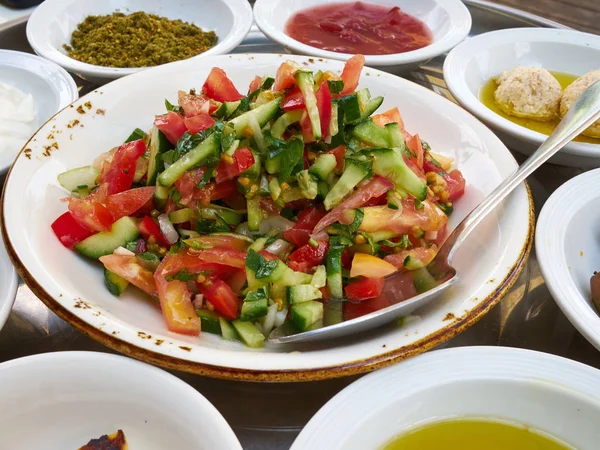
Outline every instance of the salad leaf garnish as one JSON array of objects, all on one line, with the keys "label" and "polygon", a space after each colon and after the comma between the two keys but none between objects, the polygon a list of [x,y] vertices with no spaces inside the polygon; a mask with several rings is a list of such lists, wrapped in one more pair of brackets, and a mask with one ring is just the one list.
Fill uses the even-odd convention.
[{"label": "salad leaf garnish", "polygon": [[292,175],[303,169],[303,164],[302,160],[304,149],[303,139],[299,136],[294,136],[287,141],[275,138],[267,133],[264,134],[268,145],[267,149],[269,158],[272,159],[279,158],[280,163],[279,172],[279,180],[283,182],[287,180]]},{"label": "salad leaf garnish", "polygon": [[250,249],[246,258],[246,267],[250,269],[254,272],[257,279],[261,279],[269,277],[278,265],[278,260],[272,261],[268,261],[259,253],[252,249]]},{"label": "salad leaf garnish", "polygon": [[196,279],[196,275],[192,274],[189,273],[186,268],[182,268],[179,272],[172,276],[169,276],[165,277],[166,281],[173,281],[175,280],[185,282]]},{"label": "salad leaf garnish", "polygon": [[329,89],[332,94],[338,94],[343,90],[344,84],[342,80],[327,80],[328,85]]},{"label": "salad leaf garnish", "polygon": [[355,210],[355,216],[353,222],[348,226],[348,230],[350,234],[354,234],[359,228],[362,222],[364,217],[364,213],[362,209],[361,210],[360,208]]},{"label": "salad leaf garnish", "polygon": [[168,99],[165,99],[165,106],[167,110],[168,111],[172,111],[182,115],[183,111],[183,110],[180,106],[171,104]]},{"label": "salad leaf garnish", "polygon": [[250,301],[250,302],[264,299],[268,299],[268,294],[266,286],[257,290],[248,292],[245,298],[245,301]]}]

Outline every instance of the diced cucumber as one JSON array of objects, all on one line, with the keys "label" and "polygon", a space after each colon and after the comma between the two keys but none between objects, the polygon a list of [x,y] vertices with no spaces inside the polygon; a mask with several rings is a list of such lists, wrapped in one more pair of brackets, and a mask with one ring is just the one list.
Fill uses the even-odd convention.
[{"label": "diced cucumber", "polygon": [[397,186],[409,192],[417,199],[421,201],[425,200],[427,195],[427,184],[413,172],[407,165],[402,157],[392,149],[382,149],[367,149],[360,152],[364,154],[374,156],[373,168],[373,172],[389,179]]},{"label": "diced cucumber", "polygon": [[260,207],[259,199],[258,197],[254,197],[247,200],[248,229],[251,231],[258,231],[263,218],[263,213]]},{"label": "diced cucumber", "polygon": [[74,248],[83,255],[93,259],[97,259],[102,256],[112,254],[118,247],[123,246],[129,242],[137,238],[140,234],[138,229],[137,222],[133,217],[123,217],[113,224],[110,231],[100,232],[91,236],[76,244]]},{"label": "diced cucumber", "polygon": [[259,348],[264,346],[265,337],[252,322],[246,322],[239,320],[234,320],[232,323],[240,338],[243,343],[252,348]]},{"label": "diced cucumber", "polygon": [[240,320],[245,321],[253,321],[262,317],[267,314],[268,304],[268,298],[262,298],[257,300],[251,301],[246,300],[242,304],[240,316]]},{"label": "diced cucumber", "polygon": [[303,113],[303,109],[295,109],[287,112],[278,118],[274,123],[271,129],[272,136],[276,138],[281,139],[284,133],[289,126],[300,121]]},{"label": "diced cucumber", "polygon": [[405,269],[410,270],[416,270],[425,267],[425,264],[420,260],[410,255],[408,255],[404,260],[403,264]]},{"label": "diced cucumber", "polygon": [[330,190],[329,185],[326,181],[319,181],[317,185],[317,190],[318,188],[317,195],[318,199],[322,201],[325,199]]},{"label": "diced cucumber", "polygon": [[147,185],[151,186],[156,184],[156,180],[158,173],[164,170],[164,164],[162,160],[161,155],[173,147],[164,134],[155,126],[152,127],[149,145],[149,160],[147,181]]},{"label": "diced cucumber", "polygon": [[298,200],[300,200],[304,198],[302,191],[299,187],[295,186],[287,189],[283,189],[280,197],[283,202],[286,203],[292,202]]},{"label": "diced cucumber", "polygon": [[389,134],[386,129],[380,127],[374,124],[373,120],[369,119],[356,125],[352,131],[352,135],[367,144],[377,148],[385,148],[390,146]]},{"label": "diced cucumber", "polygon": [[406,147],[405,139],[399,124],[395,122],[391,123],[385,124],[385,130],[388,132],[390,145],[394,148],[402,150]]},{"label": "diced cucumber", "polygon": [[287,293],[287,300],[290,305],[297,304],[305,302],[322,298],[322,294],[320,290],[314,286],[310,285],[295,285],[289,287]]},{"label": "diced cucumber", "polygon": [[251,249],[258,252],[264,249],[266,245],[267,239],[266,237],[260,237],[262,238],[257,238],[249,247],[248,249]]},{"label": "diced cucumber", "polygon": [[123,278],[105,268],[104,271],[105,285],[110,293],[115,296],[119,297],[128,286],[129,282]]},{"label": "diced cucumber", "polygon": [[387,230],[378,230],[380,231],[376,231],[369,233],[363,233],[363,235],[373,242],[379,242],[385,240],[391,239],[398,236],[399,234],[395,232]]},{"label": "diced cucumber", "polygon": [[82,199],[87,197],[91,192],[90,188],[87,186],[78,186],[76,190],[71,193],[78,198]]},{"label": "diced cucumber", "polygon": [[92,188],[98,185],[96,181],[100,173],[97,169],[91,166],[85,166],[64,172],[58,175],[58,180],[61,186],[70,192],[75,191],[80,187],[85,186]]},{"label": "diced cucumber", "polygon": [[276,282],[280,285],[285,286],[292,286],[300,284],[309,284],[313,277],[309,274],[304,273],[295,271],[287,266],[286,264],[281,261],[278,261],[278,265],[271,276],[270,281]]},{"label": "diced cucumber", "polygon": [[229,102],[225,102],[223,103],[224,109],[224,118],[228,118],[232,116],[238,109],[240,107],[241,101],[239,100],[237,101]]},{"label": "diced cucumber", "polygon": [[237,138],[242,138],[244,134],[244,130],[249,127],[250,117],[255,117],[255,118],[261,128],[277,115],[282,98],[279,97],[250,111],[244,113],[230,121],[228,125],[232,125]]},{"label": "diced cucumber", "polygon": [[327,287],[332,298],[340,299],[344,298],[342,274],[342,254],[345,249],[341,246],[331,246],[328,251],[325,258],[326,262]]},{"label": "diced cucumber", "polygon": [[338,115],[339,107],[338,103],[332,103],[332,110],[329,131],[329,136],[334,137],[332,136],[336,136],[339,132],[339,122]]},{"label": "diced cucumber", "polygon": [[312,176],[306,169],[299,172],[296,176],[298,182],[298,186],[300,189],[304,198],[312,200],[316,198],[318,191],[318,185],[316,180]]},{"label": "diced cucumber", "polygon": [[319,179],[324,181],[328,179],[329,175],[335,170],[337,163],[335,156],[333,154],[325,153],[319,156],[308,170],[310,174],[314,175]]},{"label": "diced cucumber", "polygon": [[201,322],[201,330],[204,332],[208,332],[214,334],[221,335],[221,331],[220,316],[213,312],[205,309],[199,309],[195,311]]},{"label": "diced cucumber", "polygon": [[324,313],[323,303],[316,301],[310,301],[291,306],[291,314],[290,319],[295,328],[301,331],[305,331],[318,321],[323,318],[323,311]]},{"label": "diced cucumber", "polygon": [[333,325],[339,323],[343,321],[343,302],[339,301],[331,300],[325,305],[324,316],[324,323],[326,326]]},{"label": "diced cucumber", "polygon": [[144,139],[147,137],[147,133],[139,128],[135,128],[133,131],[125,141],[125,143],[131,142],[137,140]]},{"label": "diced cucumber", "polygon": [[238,338],[238,334],[235,329],[227,320],[222,317],[219,317],[219,321],[221,334],[223,338],[223,339],[230,340],[237,340]]},{"label": "diced cucumber", "polygon": [[155,190],[154,197],[154,203],[156,207],[157,208],[161,210],[165,208],[169,195],[169,189],[165,187],[158,185],[157,185]]},{"label": "diced cucumber", "polygon": [[220,144],[220,140],[217,134],[213,133],[194,148],[176,161],[158,176],[158,181],[162,186],[169,187],[188,170],[195,166],[200,164],[205,160],[215,154]]},{"label": "diced cucumber", "polygon": [[297,71],[295,77],[297,84],[301,91],[305,101],[306,110],[308,114],[311,124],[313,133],[315,140],[319,141],[321,138],[321,123],[314,88],[314,79],[311,72],[301,71]]},{"label": "diced cucumber", "polygon": [[356,185],[368,175],[368,171],[364,167],[350,163],[346,167],[342,175],[325,197],[324,204],[327,211],[338,205],[343,199],[347,195],[354,189]]},{"label": "diced cucumber", "polygon": [[216,205],[210,204],[209,206],[204,208],[200,208],[199,212],[201,218],[206,219],[213,220],[217,220],[220,216],[228,225],[238,225],[241,221],[243,214],[232,209]]},{"label": "diced cucumber", "polygon": [[437,206],[448,216],[450,216],[451,215],[453,211],[453,207],[452,203],[436,203]]},{"label": "diced cucumber", "polygon": [[326,272],[326,268],[324,265],[320,265],[316,268],[315,272],[312,277],[311,284],[313,286],[316,288],[321,288],[325,286],[326,286],[326,278],[327,274]]},{"label": "diced cucumber", "polygon": [[[360,120],[362,116],[358,94],[354,93],[343,97],[338,101],[338,105],[340,105],[343,112],[343,116],[345,123],[349,124]],[[338,114],[340,117],[342,116],[338,110]]]},{"label": "diced cucumber", "polygon": [[439,284],[428,271],[425,267],[417,269],[411,272],[413,280],[414,285],[416,290],[418,294],[425,292],[434,288]]},{"label": "diced cucumber", "polygon": [[276,177],[273,177],[269,182],[269,187],[271,198],[275,201],[278,199],[282,192],[281,187],[279,181]]},{"label": "diced cucumber", "polygon": [[259,154],[251,149],[254,159],[254,164],[240,175],[242,177],[246,177],[250,179],[258,179],[261,174],[261,158]]},{"label": "diced cucumber", "polygon": [[168,214],[169,221],[173,224],[178,224],[188,222],[197,219],[196,211],[190,208],[185,208],[178,210],[174,211]]}]

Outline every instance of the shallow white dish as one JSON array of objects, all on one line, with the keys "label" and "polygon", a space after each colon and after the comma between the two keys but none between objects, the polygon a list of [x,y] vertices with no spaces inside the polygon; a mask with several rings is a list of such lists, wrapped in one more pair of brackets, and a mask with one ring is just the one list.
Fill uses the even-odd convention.
[{"label": "shallow white dish", "polygon": [[72,33],[88,15],[107,15],[119,11],[127,14],[138,11],[142,11],[173,19],[178,19],[195,24],[205,31],[215,31],[218,37],[217,45],[194,58],[200,58],[228,53],[242,41],[249,31],[252,24],[252,10],[247,0],[180,0],[175,2],[159,0],[106,0],[100,1],[78,0],[47,0],[34,11],[27,23],[27,39],[36,53],[55,62],[69,71],[95,82],[102,83],[146,69],[144,68],[117,68],[103,67],[84,63],[68,57],[62,45],[70,43]]},{"label": "shallow white dish", "polygon": [[2,403],[0,414],[0,432],[2,436],[2,448],[62,450],[79,448],[90,440],[122,429],[130,449],[161,450],[169,448],[185,450],[234,450],[242,448],[233,431],[216,408],[196,390],[171,374],[146,364],[125,357],[103,353],[83,352],[59,352],[36,355],[6,362],[0,365],[0,396]]},{"label": "shallow white dish", "polygon": [[[52,62],[31,54],[7,50],[0,50],[0,82],[14,86],[26,94],[31,94],[33,98],[37,112],[37,119],[36,128],[42,125],[45,121],[79,97],[77,87],[71,76],[64,70]],[[0,174],[5,173],[12,163],[16,155],[0,150]]]},{"label": "shallow white dish", "polygon": [[597,424],[600,419],[600,371],[580,363],[548,354],[520,349],[497,347],[463,347],[431,352],[394,366],[363,377],[340,392],[316,413],[302,431],[292,446],[292,450],[371,450],[380,449],[396,436],[418,425],[447,419],[465,417],[486,417],[521,423],[548,433],[578,449],[589,450],[597,448],[600,433]]},{"label": "shallow white dish", "polygon": [[[465,5],[459,0],[373,0],[368,3],[390,7],[399,6],[403,11],[416,17],[425,22],[433,34],[433,42],[429,46],[410,52],[387,55],[365,55],[366,65],[394,72],[407,72],[450,50],[468,36],[472,22],[470,14]],[[340,3],[336,0],[257,0],[254,6],[254,17],[258,26],[265,35],[295,53],[326,58],[345,60],[349,59],[352,55],[327,51],[301,43],[287,35],[284,31],[287,20],[295,13],[308,8],[328,3]]]},{"label": "shallow white dish", "polygon": [[[67,207],[60,200],[66,193],[58,186],[57,175],[65,170],[89,164],[96,156],[124,140],[135,127],[149,128],[155,115],[164,112],[164,98],[176,100],[178,89],[199,88],[213,66],[223,68],[240,90],[244,90],[256,75],[274,74],[286,57],[281,55],[250,54],[225,56],[185,61],[142,72],[116,81],[87,95],[58,115],[42,128],[26,154],[20,155],[8,176],[2,202],[9,253],[19,272],[35,294],[62,317],[96,339],[118,350],[156,364],[216,377],[273,381],[329,378],[372,370],[434,347],[460,332],[484,315],[510,287],[520,272],[529,251],[533,229],[533,207],[524,185],[519,187],[506,203],[475,232],[458,254],[455,263],[462,275],[460,280],[442,298],[418,311],[420,319],[399,328],[394,325],[354,337],[290,347],[271,345],[262,350],[253,350],[204,332],[197,338],[169,333],[155,303],[131,288],[117,300],[104,288],[101,266],[62,247],[49,226]],[[454,156],[467,181],[466,195],[455,204],[449,227],[454,227],[488,193],[516,168],[516,162],[510,153],[491,131],[458,106],[425,88],[398,77],[371,69],[365,69],[359,87],[369,88],[372,95],[386,95],[381,111],[400,105],[407,129],[420,134],[439,153]],[[292,57],[298,62],[314,69],[341,71],[344,63],[330,60],[315,61],[307,57]],[[44,148],[55,141],[59,148],[46,157]],[[54,127],[64,131],[54,135],[55,140],[48,140],[48,131]],[[87,113],[76,112],[80,104]],[[475,267],[472,263],[475,254],[479,263]]]},{"label": "shallow white dish", "polygon": [[[501,138],[510,148],[529,155],[548,137],[544,134],[527,129],[500,116],[485,106],[479,99],[480,90],[488,80],[504,71],[521,66],[541,67],[553,71],[582,75],[591,70],[600,68],[600,36],[571,30],[536,28],[518,28],[501,30],[482,34],[469,39],[452,50],[445,60],[443,69],[445,81],[450,91],[460,104],[495,130]],[[581,142],[570,142],[558,154],[551,158],[550,162],[563,165],[589,168],[600,166],[600,145]]]},{"label": "shallow white dish", "polygon": [[16,272],[7,254],[1,236],[0,238],[0,328],[1,330],[7,320],[13,305],[15,299],[18,282]]},{"label": "shallow white dish", "polygon": [[535,242],[537,257],[546,283],[552,295],[563,312],[571,322],[587,340],[600,350],[600,318],[591,300],[590,279],[594,272],[600,270],[600,243],[597,232],[600,221],[600,194],[598,187],[600,180],[600,168],[585,173],[570,180],[557,189],[545,203],[539,217]]}]

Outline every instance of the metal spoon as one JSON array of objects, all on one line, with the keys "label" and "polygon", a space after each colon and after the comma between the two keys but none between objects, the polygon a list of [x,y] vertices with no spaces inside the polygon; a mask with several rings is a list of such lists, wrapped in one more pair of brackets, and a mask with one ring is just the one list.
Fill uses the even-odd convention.
[{"label": "metal spoon", "polygon": [[[269,338],[269,342],[282,344],[334,338],[356,333],[383,325],[401,316],[405,316],[434,299],[439,293],[458,281],[458,274],[450,264],[457,250],[465,241],[468,236],[481,222],[492,211],[522,182],[553,155],[600,117],[600,81],[595,83],[582,93],[553,132],[531,156],[510,176],[505,180],[467,216],[463,220],[449,236],[432,262],[427,266],[427,270],[437,282],[434,288],[409,299],[354,319],[296,334],[288,334],[290,329],[276,329]],[[382,295],[389,299],[402,298],[400,293],[401,277],[406,274],[396,273],[386,277]]]}]

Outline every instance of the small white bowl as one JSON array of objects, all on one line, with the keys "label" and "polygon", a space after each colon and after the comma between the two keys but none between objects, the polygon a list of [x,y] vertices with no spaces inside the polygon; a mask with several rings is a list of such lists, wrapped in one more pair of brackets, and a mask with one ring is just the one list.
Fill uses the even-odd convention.
[{"label": "small white bowl", "polygon": [[[387,71],[398,72],[407,72],[448,51],[461,42],[469,33],[472,22],[470,14],[465,5],[459,0],[370,0],[369,3],[388,7],[399,6],[403,11],[420,19],[429,27],[433,34],[433,42],[429,46],[409,52],[385,55],[365,55],[365,62],[366,66],[382,68]],[[348,60],[353,55],[324,50],[304,44],[288,36],[284,31],[287,20],[294,14],[305,9],[328,3],[340,3],[336,0],[257,0],[254,6],[254,17],[259,28],[268,37],[295,53],[331,59]]]},{"label": "small white bowl", "polygon": [[7,320],[13,305],[15,299],[18,282],[16,272],[6,252],[1,236],[0,237],[0,328],[1,330]]},{"label": "small white bowl", "polygon": [[580,363],[548,354],[520,349],[482,346],[455,348],[430,352],[368,375],[353,383],[339,393],[317,412],[302,431],[290,450],[379,450],[395,437],[414,427],[428,423],[464,417],[486,418],[519,423],[548,434],[578,449],[597,449],[600,438],[598,423],[600,419],[600,371]]},{"label": "small white bowl", "polygon": [[544,205],[539,217],[535,241],[537,257],[545,280],[552,295],[563,312],[571,322],[587,340],[600,350],[600,318],[591,300],[590,279],[595,271],[600,271],[600,238],[598,232],[600,224],[600,168],[577,176],[564,184],[554,192]]},{"label": "small white bowl", "polygon": [[2,403],[0,422],[1,447],[7,449],[42,449],[53,450],[76,449],[103,435],[123,430],[130,449],[159,450],[170,449],[193,450],[242,450],[241,446],[233,431],[215,407],[196,390],[171,374],[151,366],[125,357],[103,353],[83,352],[60,352],[30,356],[0,364],[0,396]]},{"label": "small white bowl", "polygon": [[67,70],[91,81],[101,83],[137,72],[147,68],[115,68],[98,66],[81,62],[67,56],[62,45],[70,43],[72,33],[88,15],[107,15],[119,11],[127,14],[138,11],[142,11],[173,19],[178,19],[195,24],[205,31],[215,31],[218,37],[217,45],[194,58],[226,54],[239,45],[249,31],[252,24],[252,10],[247,0],[181,0],[175,1],[153,0],[106,0],[100,1],[78,0],[46,0],[32,14],[27,25],[27,39],[36,53],[55,62]]},{"label": "small white bowl", "polygon": [[[58,65],[32,54],[7,50],[0,50],[0,82],[14,86],[26,94],[32,95],[37,112],[37,118],[36,129],[43,124],[56,113],[77,99],[79,96],[76,84],[70,75]],[[0,175],[7,171],[17,154],[0,150]]]},{"label": "small white bowl", "polygon": [[[600,36],[571,30],[532,28],[519,28],[488,32],[469,39],[452,50],[445,60],[443,71],[446,84],[452,94],[462,106],[490,126],[510,148],[529,155],[548,137],[544,134],[530,130],[502,117],[491,110],[480,101],[480,91],[485,83],[502,72],[521,66],[531,66],[544,68],[548,70],[573,74],[581,76],[593,69],[600,69]],[[549,162],[570,166],[591,168],[600,166],[600,145],[580,142],[570,142]]]}]

